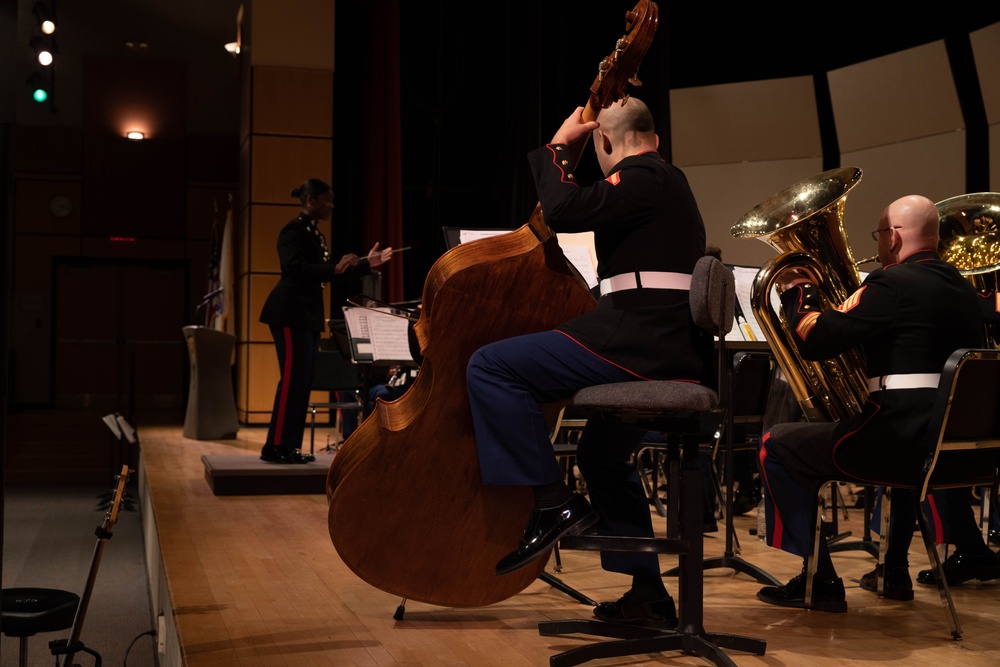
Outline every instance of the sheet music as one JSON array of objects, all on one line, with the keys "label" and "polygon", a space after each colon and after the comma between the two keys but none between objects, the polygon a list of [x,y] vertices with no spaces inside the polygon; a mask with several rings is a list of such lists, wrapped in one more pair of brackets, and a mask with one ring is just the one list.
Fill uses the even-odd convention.
[{"label": "sheet music", "polygon": [[586,282],[589,288],[595,287],[598,283],[596,269],[589,250],[586,246],[567,245],[561,246],[564,254],[579,272]]},{"label": "sheet music", "polygon": [[[751,305],[751,289],[759,269],[758,267],[751,267],[733,266],[737,303],[745,321],[745,327],[743,322],[739,322],[743,340],[751,340],[750,335],[757,341],[767,341],[765,336],[755,317]],[[776,289],[772,287],[770,296],[772,307],[780,302],[778,298]],[[745,333],[748,328],[750,333]]]},{"label": "sheet music", "polygon": [[471,241],[487,238],[501,234],[510,232],[512,230],[487,230],[461,229],[459,235],[460,243],[465,243]]},{"label": "sheet music", "polygon": [[409,348],[408,327],[409,323],[407,319],[389,314],[390,308],[373,309],[356,307],[344,307],[344,313],[355,361],[413,361]]},{"label": "sheet music", "polygon": [[598,279],[596,271],[597,262],[596,251],[593,232],[582,232],[580,233],[563,233],[557,234],[558,242],[566,257],[580,273],[590,288],[597,287]]}]

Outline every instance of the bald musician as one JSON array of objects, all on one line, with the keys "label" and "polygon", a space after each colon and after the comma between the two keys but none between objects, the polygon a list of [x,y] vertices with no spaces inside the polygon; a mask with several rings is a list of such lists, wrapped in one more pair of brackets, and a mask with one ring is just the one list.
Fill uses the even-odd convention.
[{"label": "bald musician", "polygon": [[[585,122],[579,107],[562,124],[548,144],[528,154],[546,223],[556,232],[594,231],[601,294],[596,309],[551,330],[487,344],[473,355],[467,367],[468,390],[483,483],[532,487],[536,505],[520,541],[495,567],[499,577],[548,554],[561,536],[578,533],[597,524],[605,534],[653,537],[648,499],[630,457],[643,438],[643,431],[626,430],[598,418],[589,419],[577,450],[577,461],[591,500],[570,491],[556,459],[539,404],[570,398],[580,388],[601,384],[649,379],[714,383],[712,340],[692,322],[688,297],[691,272],[706,248],[704,222],[684,174],[659,156],[652,114],[644,103],[635,97],[602,111],[597,122]],[[600,603],[593,613],[606,622],[673,628],[677,623],[674,603],[664,586],[656,553],[602,552],[603,568],[631,576],[632,586],[618,601]],[[570,145],[590,135],[605,179],[587,185],[577,182]]]},{"label": "bald musician", "polygon": [[[972,285],[955,268],[937,255],[939,216],[934,203],[926,197],[910,194],[891,203],[882,213],[873,235],[882,267],[871,272],[854,294],[837,307],[823,310],[814,277],[791,270],[784,275],[781,306],[802,356],[808,360],[830,359],[851,348],[861,348],[867,359],[870,394],[860,414],[837,422],[777,424],[762,436],[759,456],[766,486],[765,503],[767,544],[803,558],[803,571],[784,585],[763,587],[756,598],[778,606],[803,607],[805,602],[805,561],[814,532],[818,489],[829,479],[853,480],[870,485],[913,484],[927,453],[917,447],[926,429],[941,370],[954,349],[980,347],[983,331],[979,300]],[[837,576],[825,540],[821,540],[813,589],[813,609],[828,612],[847,611],[843,581]],[[913,530],[889,540],[887,584],[899,599],[913,598],[907,556]],[[913,494],[896,488],[893,506],[900,525],[914,526]],[[878,582],[874,572],[865,576],[869,583]]]}]

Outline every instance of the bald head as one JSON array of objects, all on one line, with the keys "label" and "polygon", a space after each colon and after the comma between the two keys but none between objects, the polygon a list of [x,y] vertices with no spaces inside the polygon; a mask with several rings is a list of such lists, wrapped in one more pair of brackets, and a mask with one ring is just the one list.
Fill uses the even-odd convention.
[{"label": "bald head", "polygon": [[652,114],[646,104],[634,97],[629,97],[624,104],[615,103],[601,112],[598,118],[600,125],[594,132],[594,146],[600,164],[606,176],[615,164],[626,157],[647,151],[656,150],[658,146],[658,138],[656,134]]},{"label": "bald head", "polygon": [[879,243],[879,256],[883,264],[894,263],[918,251],[928,249],[937,250],[939,238],[939,213],[934,203],[928,198],[918,195],[908,195],[894,201],[885,208],[880,217],[879,230],[890,230],[880,234]]}]

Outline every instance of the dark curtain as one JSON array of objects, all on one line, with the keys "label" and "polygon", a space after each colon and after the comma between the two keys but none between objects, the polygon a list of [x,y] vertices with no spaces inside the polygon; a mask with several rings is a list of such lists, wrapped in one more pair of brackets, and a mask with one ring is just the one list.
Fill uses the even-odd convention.
[{"label": "dark curtain", "polygon": [[[401,172],[399,0],[375,0],[367,3],[371,20],[366,22],[367,37],[364,55],[367,63],[364,94],[366,112],[364,126],[364,165],[365,183],[364,206],[364,251],[370,249],[376,242],[396,248],[404,247],[402,227],[402,181]],[[382,271],[382,296],[391,302],[404,300],[404,271],[405,253],[400,253]]]},{"label": "dark curtain", "polygon": [[[519,0],[491,5],[485,20],[471,18],[467,5],[455,0],[400,1],[374,0],[367,3],[337,3],[334,140],[336,201],[334,228],[350,235],[348,246],[365,252],[375,240],[398,247],[412,246],[384,271],[383,295],[390,301],[420,298],[428,271],[445,250],[443,227],[515,229],[528,221],[537,199],[525,154],[545,142],[574,107],[585,104],[600,63],[625,32],[624,14],[636,4],[631,0],[593,12],[580,12],[578,2]],[[634,92],[651,104],[660,126],[661,143],[669,152],[667,91],[656,84],[665,71],[665,45],[655,43],[641,72],[645,87]],[[584,181],[602,177],[592,150],[587,149],[576,173]]]}]

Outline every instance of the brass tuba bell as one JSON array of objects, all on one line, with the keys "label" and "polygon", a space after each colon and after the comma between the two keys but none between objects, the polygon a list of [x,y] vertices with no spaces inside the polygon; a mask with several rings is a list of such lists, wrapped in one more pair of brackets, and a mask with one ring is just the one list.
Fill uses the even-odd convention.
[{"label": "brass tuba bell", "polygon": [[[997,224],[1000,219],[1000,192],[981,192],[961,195],[940,201],[936,205],[939,216],[939,253],[942,258],[954,266],[980,291],[998,291],[998,270],[1000,266],[1000,231]],[[1000,348],[1000,327],[987,323],[985,334],[987,345]]]},{"label": "brass tuba bell", "polygon": [[861,180],[862,170],[856,167],[844,167],[827,171],[799,182],[773,195],[742,216],[731,229],[732,236],[738,238],[757,238],[778,250],[780,254],[764,264],[757,274],[751,289],[751,305],[754,316],[765,335],[776,360],[808,421],[836,421],[859,413],[868,395],[866,365],[859,349],[854,349],[826,361],[807,361],[801,357],[785,319],[771,304],[771,294],[782,272],[795,268],[809,268],[817,277],[824,308],[835,307],[843,302],[860,287],[861,279],[844,229],[843,215],[847,194]]}]

